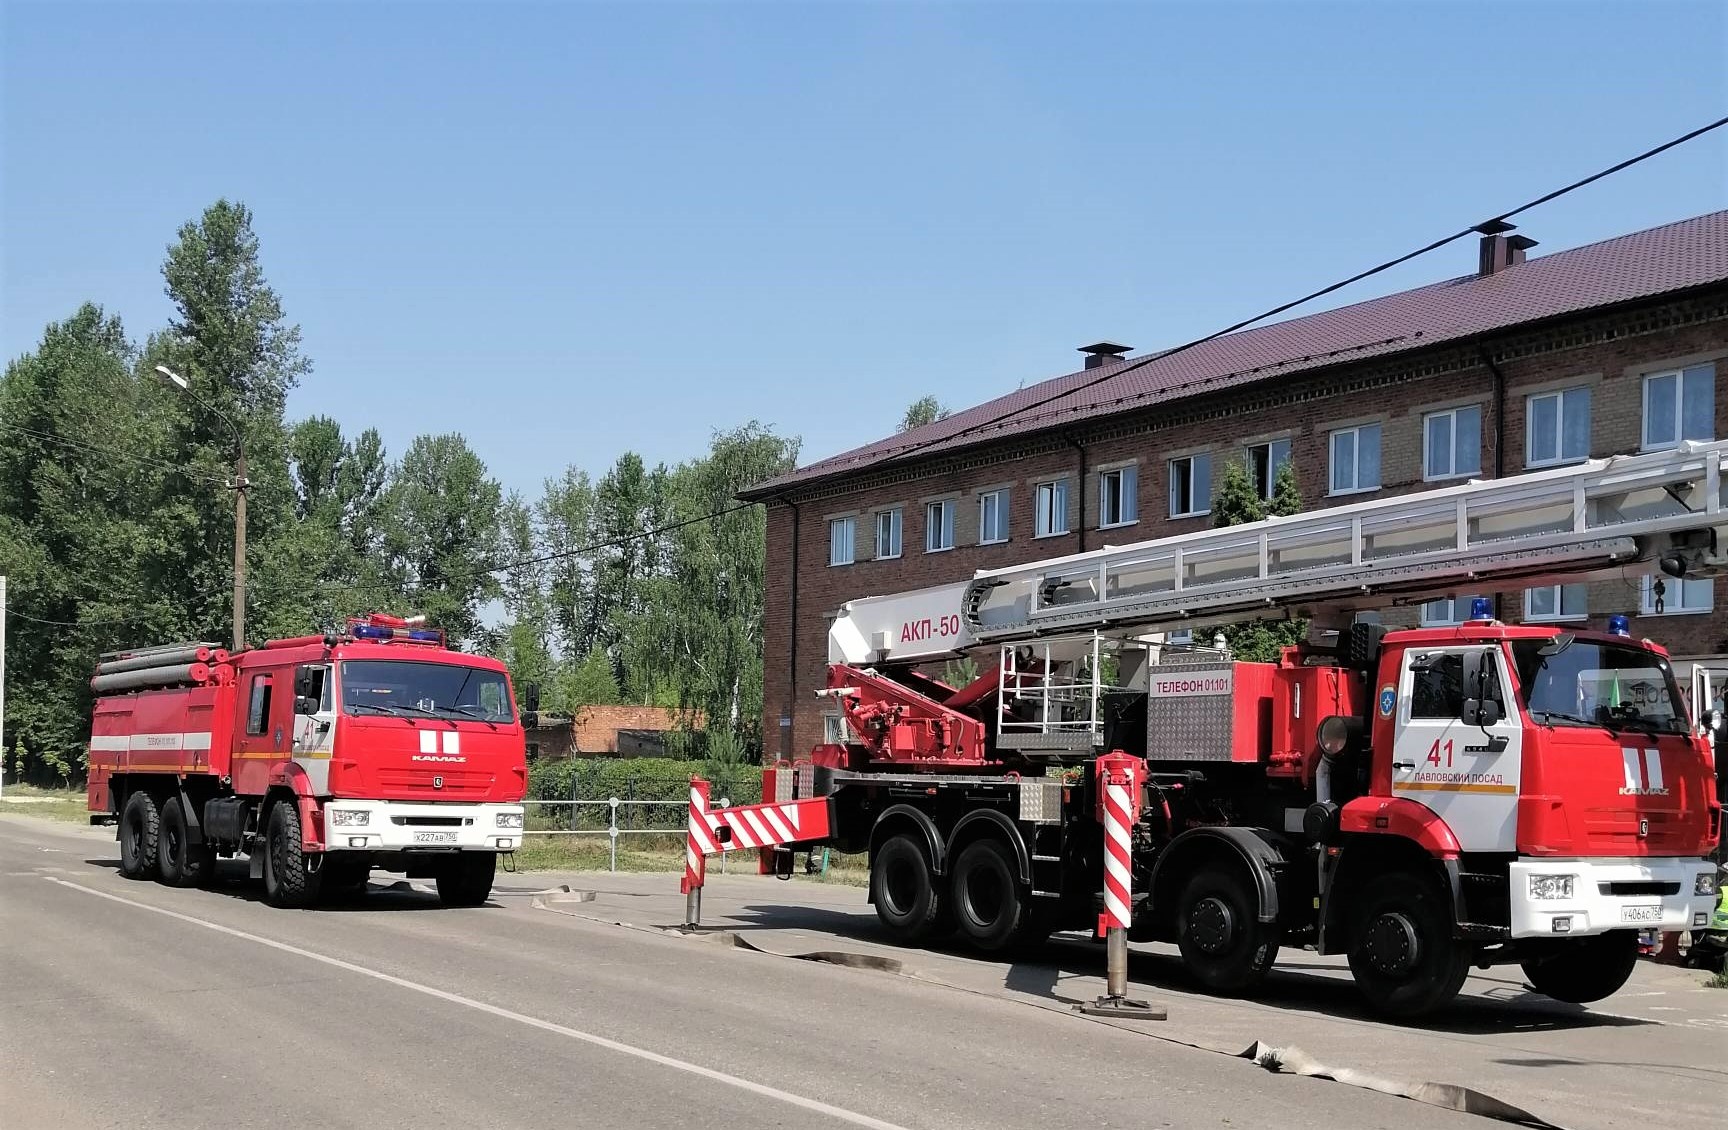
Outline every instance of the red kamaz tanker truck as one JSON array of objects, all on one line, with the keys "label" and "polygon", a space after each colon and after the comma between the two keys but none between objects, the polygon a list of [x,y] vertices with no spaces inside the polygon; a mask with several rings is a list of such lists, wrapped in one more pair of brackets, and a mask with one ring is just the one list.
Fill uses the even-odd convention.
[{"label": "red kamaz tanker truck", "polygon": [[498,855],[520,846],[526,776],[524,733],[506,670],[497,660],[448,649],[443,633],[397,617],[378,615],[350,622],[345,633],[276,640],[232,654],[208,644],[177,644],[105,655],[91,684],[97,693],[89,755],[88,806],[94,820],[117,822],[123,874],[189,886],[210,879],[218,856],[248,855],[253,879],[262,878],[267,899],[277,906],[308,906],[323,893],[363,888],[373,867],[433,879],[446,905],[478,905],[489,896]]},{"label": "red kamaz tanker truck", "polygon": [[[1589,579],[1718,574],[1728,562],[1727,443],[1612,459],[985,571],[957,584],[849,602],[832,622],[826,695],[844,718],[850,739],[769,771],[762,805],[712,810],[694,789],[686,887],[700,887],[704,854],[760,847],[764,869],[789,874],[792,850],[816,843],[871,855],[870,898],[885,929],[906,944],[952,933],[988,951],[1097,923],[1107,864],[1093,762],[1114,750],[1133,756],[1131,851],[1112,883],[1132,886],[1131,938],[1173,942],[1198,982],[1219,993],[1251,992],[1285,945],[1345,956],[1362,994],[1384,1014],[1418,1016],[1452,1000],[1472,966],[1519,964],[1534,989],[1571,1003],[1613,994],[1632,972],[1640,931],[1701,927],[1717,899],[1712,852],[1722,824],[1709,746],[1693,724],[1663,647],[1628,635],[1626,616],[1611,616],[1606,631],[1501,623],[1483,598],[1460,626],[1390,631],[1376,621],[1389,605]],[[1311,620],[1307,640],[1272,663],[1235,662],[1225,651],[1173,646],[1165,632],[1282,614]],[[964,688],[934,679],[931,665],[965,654],[984,672]]]}]

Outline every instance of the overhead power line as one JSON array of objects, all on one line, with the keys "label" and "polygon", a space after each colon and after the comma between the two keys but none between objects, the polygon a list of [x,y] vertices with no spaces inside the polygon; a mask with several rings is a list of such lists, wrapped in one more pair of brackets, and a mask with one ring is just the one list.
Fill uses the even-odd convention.
[{"label": "overhead power line", "polygon": [[227,485],[227,479],[203,473],[182,464],[130,452],[121,451],[0,420],[0,428],[31,436],[42,441],[100,456],[118,462],[147,466],[182,474],[193,480],[208,482],[219,485]]},{"label": "overhead power line", "polygon": [[[886,453],[886,460],[900,461],[928,448],[995,426],[1157,361],[1165,359],[1249,327],[1394,268],[1519,215],[1728,125],[1727,115],[1519,205],[1313,291],[1175,347],[1123,365],[1113,366],[1094,378],[1051,395],[949,433],[923,440]],[[707,515],[588,546],[501,564],[449,578],[459,579],[516,569],[576,556],[646,538],[729,514],[756,503],[741,503]]]}]

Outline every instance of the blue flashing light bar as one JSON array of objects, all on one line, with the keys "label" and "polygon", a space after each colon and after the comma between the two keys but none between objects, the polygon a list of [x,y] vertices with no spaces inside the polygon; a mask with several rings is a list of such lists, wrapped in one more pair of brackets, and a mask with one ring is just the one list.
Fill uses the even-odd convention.
[{"label": "blue flashing light bar", "polygon": [[392,629],[365,624],[354,624],[352,628],[352,635],[358,639],[389,640],[392,636]]},{"label": "blue flashing light bar", "polygon": [[412,628],[358,619],[352,619],[349,624],[350,636],[357,640],[368,640],[382,642],[401,641],[445,646],[445,635],[440,629]]},{"label": "blue flashing light bar", "polygon": [[1626,614],[1614,614],[1608,618],[1608,630],[1610,634],[1625,637],[1630,637],[1629,618]]},{"label": "blue flashing light bar", "polygon": [[1473,621],[1485,621],[1493,619],[1493,600],[1488,597],[1478,596],[1472,598],[1469,618]]}]

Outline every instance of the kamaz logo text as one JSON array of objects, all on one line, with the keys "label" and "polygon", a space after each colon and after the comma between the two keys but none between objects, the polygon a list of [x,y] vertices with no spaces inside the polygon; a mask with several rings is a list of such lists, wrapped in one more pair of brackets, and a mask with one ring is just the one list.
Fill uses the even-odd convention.
[{"label": "kamaz logo text", "polygon": [[414,754],[410,760],[417,762],[442,762],[465,763],[467,759],[463,756]]},{"label": "kamaz logo text", "polygon": [[1669,791],[1664,784],[1659,750],[1622,747],[1625,785],[1618,790],[1620,796],[1667,796]]}]

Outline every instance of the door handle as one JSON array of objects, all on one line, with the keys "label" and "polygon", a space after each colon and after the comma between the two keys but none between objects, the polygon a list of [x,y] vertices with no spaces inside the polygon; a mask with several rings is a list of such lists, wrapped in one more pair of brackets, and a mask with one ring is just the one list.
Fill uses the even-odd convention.
[{"label": "door handle", "polygon": [[1393,762],[1393,769],[1414,770],[1417,763],[1405,761],[1397,761]]}]

